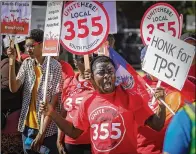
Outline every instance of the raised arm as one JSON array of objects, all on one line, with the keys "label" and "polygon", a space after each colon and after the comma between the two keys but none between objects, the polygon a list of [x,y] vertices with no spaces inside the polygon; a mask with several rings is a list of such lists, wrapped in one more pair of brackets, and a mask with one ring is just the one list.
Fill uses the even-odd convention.
[{"label": "raised arm", "polygon": [[17,92],[20,87],[21,86],[23,81],[24,81],[24,74],[25,76],[24,69],[24,65],[22,65],[20,71],[19,69],[20,78],[16,79],[15,66],[16,54],[16,50],[13,48],[8,48],[7,50],[7,54],[9,58],[9,87],[11,92],[13,93]]},{"label": "raised arm", "polygon": [[161,99],[165,101],[165,93],[163,88],[157,88],[156,93],[155,91],[155,96],[158,101],[159,101],[159,105],[158,109],[155,114],[151,116],[146,120],[145,124],[152,128],[153,129],[157,131],[160,131],[164,126],[165,121],[166,117],[166,107],[158,100]]}]

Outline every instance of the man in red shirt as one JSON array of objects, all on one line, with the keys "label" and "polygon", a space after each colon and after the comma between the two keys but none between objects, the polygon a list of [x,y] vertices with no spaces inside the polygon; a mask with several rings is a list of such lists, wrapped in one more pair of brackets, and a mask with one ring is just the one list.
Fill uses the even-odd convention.
[{"label": "man in red shirt", "polygon": [[53,57],[54,58],[57,60],[59,60],[57,61],[61,64],[62,70],[62,80],[63,78],[62,82],[63,81],[67,78],[71,76],[75,76],[73,75],[75,74],[73,69],[71,65],[63,60],[60,59],[60,57],[63,53],[63,48],[61,45],[60,48],[59,56]]},{"label": "man in red shirt", "polygon": [[[78,117],[75,117],[75,114],[79,108],[79,105],[84,102],[91,96],[94,89],[89,81],[86,81],[84,77],[84,69],[85,71],[84,62],[84,57],[75,55],[74,62],[75,66],[78,70],[79,73],[76,73],[76,74],[65,79],[63,87],[62,98],[61,116],[71,123],[73,123],[73,119]],[[65,135],[65,133],[59,129],[58,132],[57,146],[60,154],[61,154],[65,151],[69,154],[86,154],[91,152],[90,140],[90,136],[89,129],[84,132],[79,138],[75,139],[69,137],[69,136]]]},{"label": "man in red shirt", "polygon": [[[100,56],[92,60],[91,65],[92,79],[95,84],[96,90],[88,100],[84,103],[82,103],[77,113],[77,118],[74,119],[74,125],[57,114],[50,105],[40,105],[40,112],[44,112],[45,115],[49,115],[55,122],[62,131],[67,135],[75,139],[79,137],[86,130],[90,129],[90,134],[91,140],[92,150],[94,154],[136,154],[136,140],[134,132],[134,124],[136,121],[137,125],[147,125],[152,128],[156,130],[160,130],[164,124],[165,118],[165,108],[161,103],[161,111],[157,112],[156,114],[151,111],[147,104],[143,102],[140,96],[134,97],[128,92],[121,87],[122,86],[115,87],[115,66],[113,62],[109,57],[104,56]],[[164,98],[164,89],[158,89],[155,94],[156,98]]]},{"label": "man in red shirt", "polygon": [[[162,154],[163,144],[165,133],[167,128],[170,121],[173,116],[171,112],[167,109],[166,110],[166,118],[164,126],[162,130],[158,132],[154,131],[154,130],[147,126],[142,126],[138,127],[137,144],[137,152],[140,154]],[[186,81],[182,90],[183,91],[179,91],[166,83],[162,82],[161,85],[165,90],[166,95],[165,97],[165,101],[175,113],[178,109],[184,105],[184,101],[186,100],[191,102],[195,100],[195,86],[188,80],[186,80]],[[158,79],[154,77],[149,74],[146,74],[143,78],[152,89],[155,89],[158,81]],[[157,100],[154,104],[153,103],[152,105],[151,100],[147,103],[154,113],[155,112],[159,109]],[[141,52],[141,61],[143,61],[147,48],[146,46]],[[151,98],[153,97],[151,93]]]}]

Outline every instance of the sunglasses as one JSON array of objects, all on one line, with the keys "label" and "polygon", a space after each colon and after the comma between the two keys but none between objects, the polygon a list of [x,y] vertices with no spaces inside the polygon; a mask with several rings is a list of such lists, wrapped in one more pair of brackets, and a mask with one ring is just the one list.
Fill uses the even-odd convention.
[{"label": "sunglasses", "polygon": [[34,43],[30,45],[26,45],[25,43],[24,48],[27,49],[33,50],[35,47],[36,46],[42,43],[43,42],[34,42]]}]

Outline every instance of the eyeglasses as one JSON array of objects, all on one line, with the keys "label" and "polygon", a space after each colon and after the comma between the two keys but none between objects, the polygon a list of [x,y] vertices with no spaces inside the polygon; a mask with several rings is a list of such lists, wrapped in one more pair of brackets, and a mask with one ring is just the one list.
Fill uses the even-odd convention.
[{"label": "eyeglasses", "polygon": [[40,44],[41,43],[43,42],[35,42],[31,45],[24,45],[24,48],[27,49],[33,50],[35,47],[35,46]]}]

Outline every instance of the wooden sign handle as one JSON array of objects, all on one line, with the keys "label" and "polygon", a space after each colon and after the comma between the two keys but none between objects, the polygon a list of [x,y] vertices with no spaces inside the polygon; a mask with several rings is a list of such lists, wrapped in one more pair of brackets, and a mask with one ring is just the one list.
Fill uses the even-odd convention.
[{"label": "wooden sign handle", "polygon": [[89,55],[84,55],[84,58],[85,70],[91,69],[90,68]]},{"label": "wooden sign handle", "polygon": [[[14,47],[14,43],[15,37],[13,35],[10,39],[10,35],[9,37],[10,43],[9,47],[13,49]],[[14,61],[14,57],[13,56],[9,58],[9,65],[13,65]]]},{"label": "wooden sign handle", "polygon": [[[48,55],[47,64],[46,73],[45,78],[44,91],[43,98],[43,102],[46,103],[47,93],[48,78],[50,66],[50,61],[51,57],[49,56]],[[41,121],[39,133],[42,134],[43,134],[43,127],[44,119],[44,115],[41,115]]]},{"label": "wooden sign handle", "polygon": [[20,49],[18,43],[15,44],[17,53],[19,63],[20,61],[21,63],[21,58]]}]

